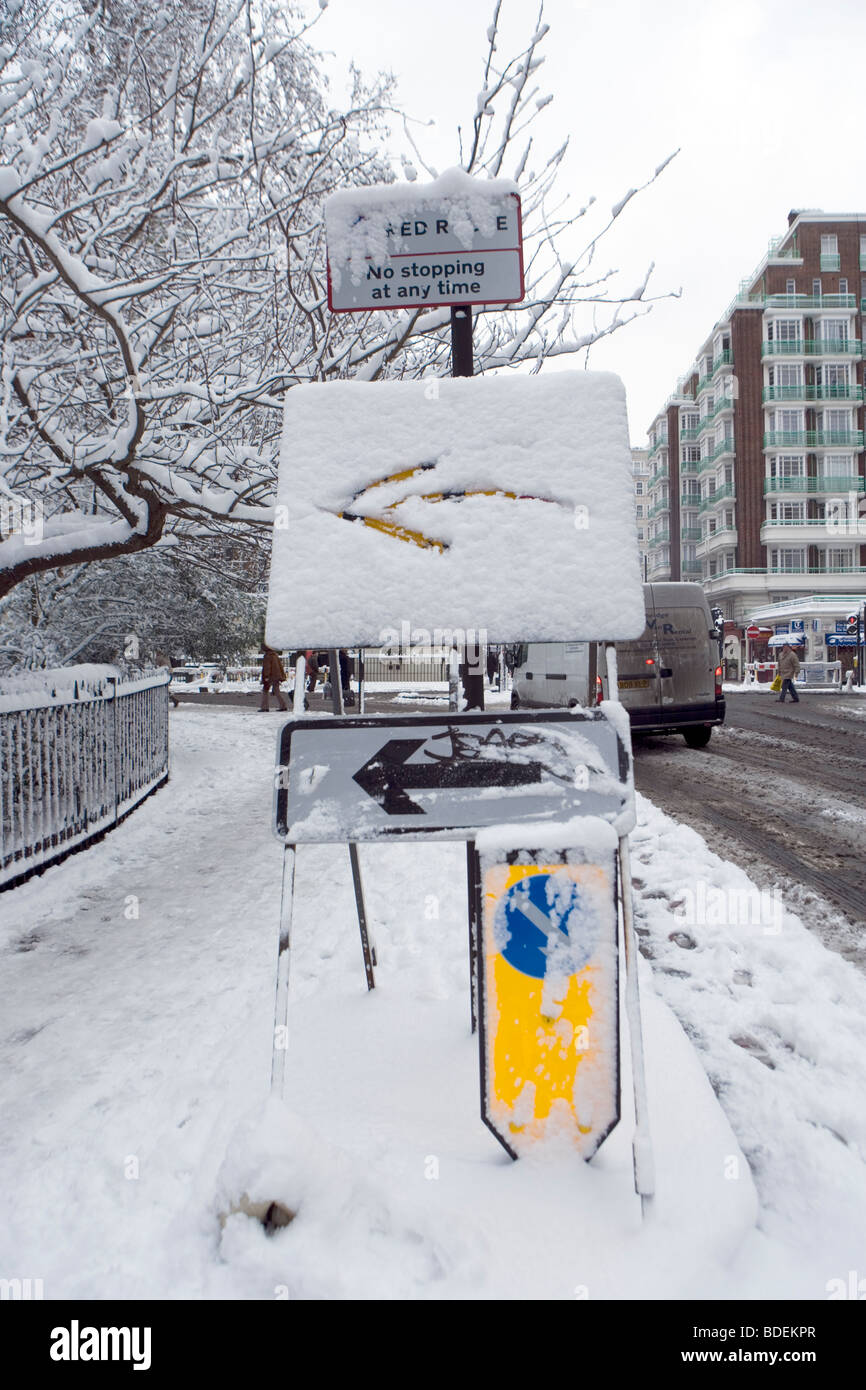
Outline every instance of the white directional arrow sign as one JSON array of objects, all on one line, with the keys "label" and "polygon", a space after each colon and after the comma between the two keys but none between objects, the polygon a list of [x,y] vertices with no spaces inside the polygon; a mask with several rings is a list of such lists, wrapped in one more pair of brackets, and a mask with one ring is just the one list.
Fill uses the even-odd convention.
[{"label": "white directional arrow sign", "polygon": [[497,715],[409,716],[394,718],[303,719],[286,722],[280,734],[276,796],[276,830],[289,843],[369,840],[397,834],[419,839],[435,833],[444,838],[470,839],[477,828],[502,822],[562,820],[578,815],[596,815],[626,830],[633,821],[633,800],[628,753],[617,729],[600,711],[581,710]]}]

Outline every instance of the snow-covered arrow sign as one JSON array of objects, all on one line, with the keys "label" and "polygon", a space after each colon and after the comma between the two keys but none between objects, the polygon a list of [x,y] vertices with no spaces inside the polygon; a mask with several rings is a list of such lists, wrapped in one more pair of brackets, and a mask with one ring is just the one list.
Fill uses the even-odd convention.
[{"label": "snow-covered arrow sign", "polygon": [[462,788],[508,787],[540,783],[545,771],[541,762],[512,763],[498,760],[441,761],[407,764],[407,760],[426,744],[424,739],[397,739],[388,741],[354,776],[354,780],[390,815],[425,815],[426,811],[407,794],[407,790],[451,790]]},{"label": "snow-covered arrow sign", "polygon": [[542,375],[374,382],[344,381],[300,385],[287,392],[268,599],[267,641],[279,649],[391,645],[406,620],[418,644],[459,645],[483,628],[487,642],[631,640],[643,631],[645,614],[635,526],[628,429],[623,386],[613,375],[563,371]]},{"label": "snow-covered arrow sign", "polygon": [[471,839],[478,827],[503,822],[545,822],[589,815],[601,817],[623,834],[633,825],[633,793],[627,749],[627,716],[620,729],[599,710],[508,712],[493,718],[487,715],[419,716],[288,720],[279,736],[275,815],[277,835],[291,843],[371,840],[396,834],[421,839],[432,833],[446,838]]}]

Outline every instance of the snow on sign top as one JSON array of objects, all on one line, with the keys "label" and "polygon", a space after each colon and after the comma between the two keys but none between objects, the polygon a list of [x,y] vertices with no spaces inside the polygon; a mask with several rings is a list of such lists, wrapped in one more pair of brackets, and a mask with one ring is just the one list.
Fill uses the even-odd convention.
[{"label": "snow on sign top", "polygon": [[398,183],[345,190],[331,196],[325,203],[329,306],[335,313],[463,303],[502,303],[520,301],[524,295],[520,204],[515,183],[508,179],[476,179],[454,168],[429,184]]},{"label": "snow on sign top", "polygon": [[409,629],[412,643],[451,643],[445,634],[482,631],[481,641],[628,639],[637,637],[646,623],[635,524],[624,388],[616,375],[581,372],[412,381],[318,383],[293,387],[287,395],[279,473],[267,621],[267,641],[278,648],[393,645]]}]

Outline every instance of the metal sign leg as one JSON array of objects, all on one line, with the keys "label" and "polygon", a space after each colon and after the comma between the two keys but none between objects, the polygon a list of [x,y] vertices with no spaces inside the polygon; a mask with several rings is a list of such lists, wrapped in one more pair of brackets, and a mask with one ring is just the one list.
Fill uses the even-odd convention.
[{"label": "metal sign leg", "polygon": [[633,1156],[635,1189],[641,1198],[642,1211],[645,1216],[655,1188],[653,1155],[650,1134],[639,993],[637,944],[634,928],[630,852],[627,836],[622,836],[619,841],[620,897],[622,907],[626,973],[625,998],[629,1030],[635,1106],[635,1130],[633,1142]]},{"label": "metal sign leg", "polygon": [[[369,934],[357,845],[355,842],[349,842],[349,852],[367,985],[369,991],[375,987],[374,966],[376,962],[376,953]],[[339,717],[345,714],[343,695],[342,680],[338,649],[329,652],[333,713]]]},{"label": "metal sign leg", "polygon": [[286,1059],[288,1044],[289,963],[293,905],[293,895],[296,849],[294,845],[286,844],[284,850],[275,1008],[272,1059],[271,1092],[282,1099],[284,1089]]},{"label": "metal sign leg", "polygon": [[349,842],[349,851],[356,905],[358,916],[361,941],[368,990],[375,988],[374,968],[376,961],[376,952],[368,932],[367,921],[357,843]]},{"label": "metal sign leg", "polygon": [[466,843],[469,940],[470,991],[471,1011],[471,1030],[473,1034],[477,1031],[479,934],[480,928],[480,874],[475,844],[473,840]]}]

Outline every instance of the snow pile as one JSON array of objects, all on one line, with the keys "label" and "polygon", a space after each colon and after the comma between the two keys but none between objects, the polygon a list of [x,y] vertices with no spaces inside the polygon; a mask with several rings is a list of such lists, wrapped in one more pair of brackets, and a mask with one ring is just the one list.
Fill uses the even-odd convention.
[{"label": "snow pile", "polygon": [[288,392],[281,454],[266,637],[274,647],[384,645],[408,622],[417,642],[461,645],[468,630],[491,642],[636,638],[645,619],[632,496],[631,463],[623,386],[617,377],[606,373],[560,372],[549,375],[371,383],[343,382],[299,386]]}]

